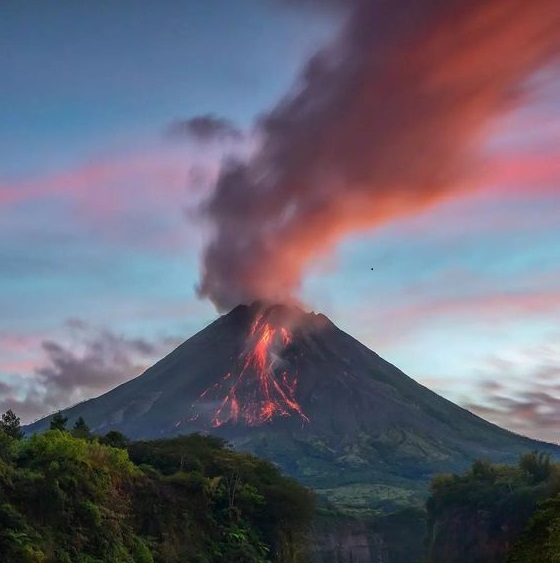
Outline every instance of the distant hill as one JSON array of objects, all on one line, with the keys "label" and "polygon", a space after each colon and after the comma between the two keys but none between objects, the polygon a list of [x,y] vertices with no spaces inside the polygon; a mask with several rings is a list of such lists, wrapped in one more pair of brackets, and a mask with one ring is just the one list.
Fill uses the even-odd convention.
[{"label": "distant hill", "polygon": [[[489,423],[422,386],[340,329],[322,314],[306,313],[296,307],[258,304],[238,307],[209,325],[141,375],[103,395],[63,411],[71,424],[81,415],[97,434],[116,429],[132,439],[164,438],[196,432],[211,433],[229,440],[237,449],[246,450],[276,462],[284,471],[317,490],[322,496],[349,513],[358,514],[410,505],[424,498],[428,482],[434,473],[465,470],[478,457],[496,462],[516,460],[520,453],[538,449],[560,458],[560,448],[520,436]],[[29,434],[48,428],[47,417],[25,428]]]}]

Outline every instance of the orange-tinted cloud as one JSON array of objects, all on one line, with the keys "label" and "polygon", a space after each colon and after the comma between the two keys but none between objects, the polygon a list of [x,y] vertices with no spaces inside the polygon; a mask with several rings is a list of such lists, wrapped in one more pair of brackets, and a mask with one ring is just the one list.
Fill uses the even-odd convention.
[{"label": "orange-tinted cloud", "polygon": [[543,193],[548,192],[560,195],[560,151],[553,150],[549,153],[529,154],[518,155],[514,153],[493,161],[486,169],[484,181],[488,185],[497,187],[509,194],[534,196],[535,192]]},{"label": "orange-tinted cloud", "polygon": [[319,255],[326,253],[341,237],[423,209],[467,190],[478,183],[477,148],[492,120],[520,103],[520,88],[526,79],[560,51],[560,15],[556,0],[458,0],[404,0],[400,2],[356,1],[353,13],[339,40],[315,56],[308,64],[294,91],[261,120],[262,147],[249,162],[229,162],[223,169],[214,194],[203,210],[217,231],[203,257],[200,294],[211,299],[220,310],[257,299],[286,299],[296,292],[307,264]]}]

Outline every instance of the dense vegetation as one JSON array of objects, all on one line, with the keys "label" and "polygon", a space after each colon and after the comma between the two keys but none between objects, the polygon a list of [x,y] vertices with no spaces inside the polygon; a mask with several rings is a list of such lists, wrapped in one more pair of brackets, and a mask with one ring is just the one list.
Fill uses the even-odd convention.
[{"label": "dense vegetation", "polygon": [[[390,514],[350,515],[339,513],[324,500],[317,516],[312,494],[296,482],[281,475],[276,467],[249,454],[232,451],[221,439],[193,434],[164,440],[129,442],[118,431],[94,437],[81,417],[67,430],[68,419],[60,413],[53,416],[48,431],[25,438],[16,415],[9,411],[0,418],[0,560],[12,563],[219,563],[301,563],[310,561],[308,532],[314,518],[314,546],[321,557],[337,557],[337,552],[323,551],[341,531],[369,538],[373,556],[403,563],[419,559],[426,512],[415,508],[401,509]],[[560,465],[554,464],[547,454],[533,452],[522,456],[516,466],[475,462],[467,473],[439,475],[433,480],[427,505],[428,530],[424,561],[428,563],[550,563],[560,561]]]},{"label": "dense vegetation", "polygon": [[249,455],[234,452],[218,439],[194,435],[152,442],[127,443],[123,436],[115,432],[100,438],[92,437],[85,421],[79,419],[70,431],[66,430],[66,419],[60,414],[52,418],[50,430],[27,438],[22,436],[17,417],[8,411],[0,423],[0,553],[3,561],[14,563],[158,563],[216,563],[226,561],[233,563],[302,562],[309,560],[305,551],[308,530],[313,514],[313,498],[309,492],[292,480],[282,476],[273,465]]},{"label": "dense vegetation", "polygon": [[431,494],[427,504],[428,514],[428,540],[426,561],[433,563],[473,562],[548,563],[560,561],[560,465],[552,463],[548,454],[534,452],[522,456],[517,466],[495,465],[482,461],[475,462],[470,470],[462,475],[449,474],[436,477],[431,484]]}]

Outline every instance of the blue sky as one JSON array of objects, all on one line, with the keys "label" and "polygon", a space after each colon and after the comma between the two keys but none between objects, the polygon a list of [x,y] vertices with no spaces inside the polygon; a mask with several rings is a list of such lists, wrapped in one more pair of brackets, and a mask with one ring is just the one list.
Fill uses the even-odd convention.
[{"label": "blue sky", "polygon": [[[212,304],[195,296],[201,250],[208,233],[192,211],[211,191],[222,160],[228,153],[250,153],[259,140],[251,132],[254,121],[289,90],[307,59],[334,34],[339,24],[335,14],[286,6],[277,0],[223,0],[155,2],[100,0],[94,4],[65,1],[10,3],[0,21],[0,265],[0,406],[15,409],[25,421],[104,391],[136,374],[217,316]],[[530,95],[494,124],[478,142],[487,158],[481,186],[431,207],[342,239],[333,253],[313,260],[307,270],[300,296],[310,308],[325,312],[335,323],[428,387],[500,424],[522,433],[553,441],[560,441],[560,154],[560,80],[556,67],[531,76]],[[202,115],[222,116],[247,134],[210,144],[167,135],[170,124]],[[65,390],[55,383],[64,377],[62,356],[68,364],[84,367],[84,377]]]}]

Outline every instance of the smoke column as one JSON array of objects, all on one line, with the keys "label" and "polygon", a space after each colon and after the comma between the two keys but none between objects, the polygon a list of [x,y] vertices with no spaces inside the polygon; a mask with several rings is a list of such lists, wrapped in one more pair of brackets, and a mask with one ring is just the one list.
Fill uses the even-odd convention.
[{"label": "smoke column", "polygon": [[560,9],[557,0],[357,0],[351,3],[351,14],[337,40],[310,59],[293,91],[260,120],[261,146],[249,162],[232,161],[224,165],[212,196],[201,209],[214,228],[213,237],[204,251],[199,295],[210,299],[220,311],[259,299],[282,301],[295,295],[307,264],[333,247],[343,236],[373,227],[396,217],[415,212],[460,192],[468,186],[469,172],[476,164],[477,146],[491,120],[518,104],[521,85],[529,76],[560,53]]}]

